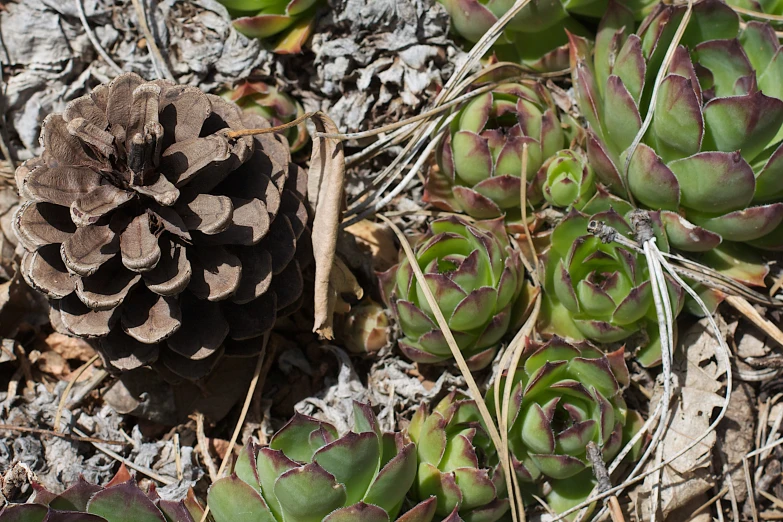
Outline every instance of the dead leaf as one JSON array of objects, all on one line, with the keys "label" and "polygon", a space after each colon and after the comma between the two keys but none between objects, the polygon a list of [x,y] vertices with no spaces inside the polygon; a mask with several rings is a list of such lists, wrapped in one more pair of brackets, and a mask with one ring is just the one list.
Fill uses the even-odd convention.
[{"label": "dead leaf", "polygon": [[755,393],[752,386],[747,383],[740,382],[735,386],[726,416],[719,429],[718,450],[726,456],[723,465],[723,485],[728,487],[728,481],[732,483],[737,502],[744,502],[747,495],[747,485],[742,464],[743,457],[754,449],[754,436],[756,429]]},{"label": "dead leaf", "polygon": [[67,336],[56,332],[49,335],[44,341],[51,351],[55,352],[67,360],[77,360],[85,362],[95,355],[95,351],[91,345],[83,339]]},{"label": "dead leaf", "polygon": [[362,220],[346,228],[345,230],[356,237],[359,247],[371,254],[372,258],[373,267],[377,272],[382,272],[387,270],[397,263],[398,259],[398,250],[394,238],[394,234],[387,226],[367,220]]},{"label": "dead leaf", "polygon": [[330,305],[333,313],[346,313],[351,310],[350,304],[347,303],[344,297],[351,296],[358,300],[362,298],[364,293],[363,289],[352,272],[339,257],[335,257],[330,276],[331,299],[334,301]]},{"label": "dead leaf", "polygon": [[[664,460],[672,457],[691,444],[708,429],[714,410],[722,406],[725,398],[719,393],[722,388],[721,378],[725,372],[724,364],[715,358],[716,341],[713,337],[706,319],[702,319],[681,336],[675,355],[673,367],[675,390],[679,389],[673,398],[671,422],[662,442]],[[661,477],[660,504],[659,508],[663,520],[668,520],[668,515],[710,490],[715,485],[711,468],[713,447],[716,441],[716,433],[712,432],[694,447],[662,470]],[[647,477],[637,492],[638,498],[636,505],[641,507],[639,518],[646,521],[650,516],[650,497],[655,474]],[[662,390],[660,386],[652,401],[655,405]],[[648,469],[654,465],[655,458],[646,465]]]},{"label": "dead leaf", "polygon": [[51,351],[47,351],[40,354],[35,364],[41,372],[48,374],[60,380],[66,380],[71,372],[70,366],[66,360],[56,352]]},{"label": "dead leaf", "polygon": [[[313,138],[313,146],[309,171],[308,196],[315,213],[312,235],[313,250],[316,267],[314,295],[314,332],[327,339],[333,339],[333,315],[336,302],[336,291],[331,280],[333,269],[338,231],[344,194],[343,188],[344,184],[345,163],[342,142],[334,138]],[[325,113],[319,112],[312,117],[318,132],[335,133],[339,130]]]}]

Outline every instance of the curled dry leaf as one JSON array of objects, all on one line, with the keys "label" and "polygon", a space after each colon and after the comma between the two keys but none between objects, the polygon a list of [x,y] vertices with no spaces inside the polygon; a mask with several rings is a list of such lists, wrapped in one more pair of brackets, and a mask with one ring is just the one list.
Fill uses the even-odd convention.
[{"label": "curled dry leaf", "polygon": [[[332,277],[345,275],[343,270],[333,270],[338,230],[344,195],[343,190],[344,182],[345,164],[343,147],[341,141],[331,138],[319,137],[314,139],[310,165],[308,190],[310,202],[315,211],[312,239],[316,269],[314,294],[314,332],[327,339],[333,339],[332,320],[338,292]],[[325,113],[319,112],[312,116],[318,132],[335,133],[339,130]]]}]

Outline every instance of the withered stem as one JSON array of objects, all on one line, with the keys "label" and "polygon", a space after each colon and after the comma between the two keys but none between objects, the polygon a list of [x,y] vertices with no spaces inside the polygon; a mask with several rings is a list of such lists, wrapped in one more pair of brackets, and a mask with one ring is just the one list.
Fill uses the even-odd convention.
[{"label": "withered stem", "polygon": [[291,122],[269,128],[257,129],[229,130],[225,131],[225,136],[230,139],[234,139],[247,136],[251,136],[278,132],[286,130],[299,124],[305,120],[312,117],[315,113],[313,112],[308,112],[298,117]]}]

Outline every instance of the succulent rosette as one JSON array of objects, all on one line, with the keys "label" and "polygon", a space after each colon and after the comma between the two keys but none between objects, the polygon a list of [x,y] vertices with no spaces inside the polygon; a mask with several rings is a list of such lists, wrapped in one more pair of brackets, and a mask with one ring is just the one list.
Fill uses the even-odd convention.
[{"label": "succulent rosette", "polygon": [[[739,12],[744,17],[748,19],[757,19],[764,20],[768,19],[776,27],[780,27],[781,20],[774,18],[783,15],[783,3],[778,0],[727,0],[727,3]],[[772,15],[769,17],[764,15]]]},{"label": "succulent rosette", "polygon": [[[486,367],[494,358],[501,339],[517,320],[524,305],[524,269],[517,249],[511,246],[501,218],[470,223],[456,216],[431,221],[429,232],[415,248],[416,260],[449,326],[459,348],[472,369],[477,370]],[[423,363],[435,363],[452,359],[452,353],[429,305],[407,257],[381,276],[384,297],[397,319],[404,337],[397,342],[404,354],[413,361]]]},{"label": "succulent rosette", "polygon": [[[546,161],[537,174],[536,185],[540,184],[541,197],[550,204],[556,207],[582,209],[596,193],[595,175],[584,154],[578,150],[563,150],[558,152]],[[534,191],[528,189],[528,198],[533,202],[531,195]]]},{"label": "succulent rosette", "polygon": [[[586,455],[590,441],[598,446],[604,461],[610,461],[641,426],[639,414],[628,409],[621,393],[630,380],[622,348],[608,354],[584,342],[571,344],[558,337],[554,337],[545,344],[530,344],[514,374],[510,410],[509,445],[516,472],[521,481],[529,483],[547,480],[550,486],[547,499],[553,509],[560,512],[586,499],[593,484],[591,464]],[[495,411],[491,392],[487,398],[490,411]],[[632,452],[631,458],[636,458],[636,452]]]},{"label": "succulent rosette", "polygon": [[[568,39],[565,31],[589,37],[591,30],[577,18],[600,18],[607,8],[607,0],[531,0],[511,21],[493,48],[504,59],[518,62],[535,71],[550,72],[568,69],[569,65]],[[514,4],[514,0],[439,0],[451,16],[452,30],[470,42],[477,42]],[[633,0],[624,2],[632,9],[639,19],[650,10],[654,2],[650,0]]]},{"label": "succulent rosette", "polygon": [[489,458],[495,454],[495,449],[482,423],[479,411],[474,401],[461,398],[455,392],[451,392],[430,412],[428,407],[422,404],[412,419],[407,433],[417,446],[418,460],[418,471],[411,493],[412,498],[423,500],[432,497],[437,498],[437,515],[444,516],[456,511],[462,520],[471,521],[494,522],[501,519],[509,510],[509,504],[504,476],[499,467],[487,465]]},{"label": "succulent rosette", "polygon": [[382,433],[370,406],[354,403],[354,430],[340,437],[333,425],[297,413],[271,440],[268,447],[246,446],[238,460],[233,474],[214,483],[208,492],[208,505],[216,522],[235,522],[245,520],[276,522],[387,522],[391,520],[406,522],[431,522],[435,515],[436,499],[429,499],[397,518],[416,475],[416,449],[414,443],[406,442],[401,433]]},{"label": "succulent rosette", "polygon": [[[546,273],[544,287],[544,299],[538,327],[543,331],[579,340],[587,339],[601,343],[621,341],[638,332],[644,332],[648,340],[637,354],[638,360],[645,366],[660,364],[660,342],[655,308],[647,264],[643,256],[613,241],[605,243],[599,238],[586,232],[589,221],[600,221],[613,228],[620,234],[633,239],[632,227],[613,207],[590,216],[573,209],[552,232],[551,245],[546,255]],[[674,312],[679,312],[684,300],[682,288],[670,281],[669,290]],[[658,247],[666,251],[666,238],[662,235],[658,224]]]},{"label": "succulent rosette", "polygon": [[130,72],[67,104],[64,113],[47,116],[42,133],[43,155],[26,162],[16,170],[17,185],[25,201],[14,217],[14,230],[24,251],[20,269],[27,283],[50,299],[52,324],[60,332],[93,340],[110,369],[131,370],[151,364],[173,378],[199,379],[209,373],[223,355],[254,356],[261,350],[260,336],[272,329],[277,318],[294,311],[301,303],[303,283],[299,260],[308,261],[307,250],[296,246],[305,242],[309,218],[305,197],[307,174],[292,162],[284,138],[271,134],[230,138],[227,131],[269,127],[268,121],[257,115],[242,113],[237,106],[195,88],[164,81],[148,82]]},{"label": "succulent rosette", "polygon": [[230,14],[234,17],[233,25],[236,30],[248,37],[262,39],[277,37],[272,50],[279,54],[293,54],[300,53],[304,44],[312,33],[315,24],[316,12],[320,4],[319,0],[219,0],[219,2],[228,8]]},{"label": "succulent rosette", "polygon": [[33,482],[32,486],[35,491],[34,501],[24,504],[9,504],[0,510],[0,522],[119,522],[131,520],[135,522],[199,522],[204,511],[190,492],[184,501],[171,501],[162,499],[158,494],[153,484],[146,493],[139,487],[123,465],[113,479],[104,487],[87,482],[81,475],[76,483],[61,493],[52,493],[40,484]]},{"label": "succulent rosette", "polygon": [[588,155],[598,179],[623,198],[629,196],[640,206],[663,211],[661,215],[671,246],[687,251],[708,252],[724,242],[745,242],[762,248],[783,249],[783,106],[783,71],[780,67],[780,45],[771,26],[753,21],[741,29],[739,16],[720,0],[703,0],[694,4],[692,16],[657,93],[656,108],[649,128],[630,160],[626,178],[624,173],[630,146],[650,110],[654,80],[686,6],[659,4],[644,21],[636,34],[631,34],[633,14],[620,4],[613,3],[602,21],[595,46],[575,35],[571,39],[574,84],[579,106],[589,124]]},{"label": "succulent rosette", "polygon": [[[519,212],[523,145],[528,145],[527,182],[533,179],[542,164],[560,150],[568,147],[569,140],[550,95],[540,83],[507,83],[499,86],[492,91],[479,95],[466,104],[452,121],[437,150],[438,170],[432,169],[427,182],[427,196],[434,205],[447,210],[462,212],[479,219],[498,217],[510,211]],[[576,125],[569,120],[568,127],[575,130]]]},{"label": "succulent rosette", "polygon": [[[232,89],[228,89],[222,92],[221,96],[228,101],[236,103],[243,111],[261,116],[270,122],[272,126],[278,126],[290,122],[304,114],[304,110],[301,104],[285,93],[281,92],[278,88],[259,81],[244,81]],[[302,123],[285,131],[283,135],[287,137],[292,153],[299,152],[309,141],[309,136],[305,124]]]}]

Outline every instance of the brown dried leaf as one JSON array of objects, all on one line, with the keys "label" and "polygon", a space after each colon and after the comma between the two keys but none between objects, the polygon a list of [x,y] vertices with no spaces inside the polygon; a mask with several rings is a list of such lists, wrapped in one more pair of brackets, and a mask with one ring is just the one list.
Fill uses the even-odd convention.
[{"label": "brown dried leaf", "polygon": [[51,351],[54,351],[67,360],[78,360],[84,362],[88,361],[96,352],[89,343],[82,339],[68,336],[55,332],[48,335],[44,341]]},{"label": "brown dried leaf", "polygon": [[[314,297],[314,330],[321,338],[333,339],[333,317],[337,294],[332,278],[333,273],[338,230],[343,202],[345,165],[342,141],[324,137],[313,139],[313,146],[310,164],[308,192],[311,206],[315,211],[312,239],[316,267]],[[332,120],[324,113],[318,112],[312,117],[318,132],[334,133],[339,131]]]},{"label": "brown dried leaf", "polygon": [[373,268],[379,272],[386,271],[398,262],[398,250],[394,238],[394,234],[387,226],[367,220],[363,220],[345,228],[345,231],[355,236],[360,247],[364,250],[369,251],[372,257]]}]

